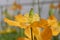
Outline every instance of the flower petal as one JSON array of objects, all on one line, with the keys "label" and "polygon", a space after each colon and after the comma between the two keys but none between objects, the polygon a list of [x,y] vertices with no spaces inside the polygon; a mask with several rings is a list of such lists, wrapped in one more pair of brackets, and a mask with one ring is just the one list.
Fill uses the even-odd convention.
[{"label": "flower petal", "polygon": [[7,19],[9,18],[4,18],[4,21],[11,26],[20,26],[19,22],[14,21]]}]

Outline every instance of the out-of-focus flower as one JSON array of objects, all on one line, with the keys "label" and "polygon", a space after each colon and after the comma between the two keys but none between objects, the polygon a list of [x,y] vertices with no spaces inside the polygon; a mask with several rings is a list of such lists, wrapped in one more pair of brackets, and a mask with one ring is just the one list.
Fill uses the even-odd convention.
[{"label": "out-of-focus flower", "polygon": [[[58,27],[58,22],[55,16],[54,15],[54,7],[49,9],[52,9],[48,11],[50,12],[48,13],[50,14],[48,20],[47,18],[48,23],[51,27],[52,33],[53,36],[57,36],[59,34],[59,30],[57,29]],[[53,5],[52,4],[52,6],[53,6]]]},{"label": "out-of-focus flower", "polygon": [[[21,14],[17,14],[19,15],[15,16],[15,20],[14,21],[7,19],[9,18],[4,18],[4,21],[8,24],[12,26],[16,26],[20,28],[24,28],[25,29],[25,33],[26,35],[29,39],[30,40],[31,40],[31,29],[32,27],[32,32],[33,38],[35,36],[37,40],[47,40],[51,39],[51,33],[52,35],[51,30],[48,26],[49,26],[47,21],[43,19],[40,20],[40,18],[38,14],[34,14],[33,11],[33,9],[32,9],[29,14],[24,14],[24,16]],[[41,28],[45,29],[41,32],[40,28]],[[47,36],[47,34],[48,34],[48,35]]]},{"label": "out-of-focus flower", "polygon": [[60,2],[57,7],[60,9]]},{"label": "out-of-focus flower", "polygon": [[[41,19],[40,22],[38,21],[33,22],[33,23],[29,26],[32,27],[33,34],[36,38],[38,40],[51,40],[52,35],[52,31],[49,27],[48,22],[47,20]],[[25,33],[30,39],[31,37],[31,33],[30,35],[31,31],[29,27],[24,31],[26,31]],[[41,27],[41,31],[40,29]],[[47,25],[48,25],[48,26],[47,27]]]},{"label": "out-of-focus flower", "polygon": [[47,21],[48,21],[49,25],[51,26],[52,34],[53,36],[57,36],[59,33],[59,29],[58,22],[55,16],[54,17],[53,15],[49,17]]},{"label": "out-of-focus flower", "polygon": [[[35,21],[39,21],[40,16],[39,18],[38,14],[33,14],[35,15],[32,14],[33,10],[30,12],[32,13],[27,15],[26,13],[24,16],[21,14],[17,14],[19,15],[15,16],[15,20],[14,21],[7,19],[9,18],[4,18],[4,21],[8,24],[12,26],[16,26],[22,28],[24,28],[26,30],[25,33],[28,33],[29,30],[29,34],[30,32],[29,29],[32,27],[30,26],[29,25],[34,22]],[[37,31],[38,33],[39,30],[34,27],[31,28],[35,31],[33,32]],[[33,34],[37,36],[37,35],[38,34],[34,33]],[[28,36],[31,40],[31,38],[30,36],[32,35]],[[29,17],[26,16],[30,15],[29,16]],[[29,28],[27,28],[28,26],[29,26]],[[26,34],[26,35],[30,35],[28,34]],[[32,18],[32,19],[31,20],[31,18]]]},{"label": "out-of-focus flower", "polygon": [[49,18],[47,19],[48,23],[49,24],[52,31],[52,35],[55,36],[57,36],[59,33],[58,27],[59,28],[57,19],[54,15],[55,10],[54,12],[55,7],[52,3],[50,6],[49,14]]},{"label": "out-of-focus flower", "polygon": [[41,19],[39,23],[39,27],[41,27],[42,28],[41,33],[42,40],[51,40],[52,35],[52,31],[49,25],[47,20],[43,19]]},{"label": "out-of-focus flower", "polygon": [[15,1],[11,7],[12,10],[17,10],[17,9],[21,10],[22,8],[22,6],[21,5],[16,3]]},{"label": "out-of-focus flower", "polygon": [[53,8],[51,9],[55,8],[54,4],[52,2],[50,5],[50,8]]}]

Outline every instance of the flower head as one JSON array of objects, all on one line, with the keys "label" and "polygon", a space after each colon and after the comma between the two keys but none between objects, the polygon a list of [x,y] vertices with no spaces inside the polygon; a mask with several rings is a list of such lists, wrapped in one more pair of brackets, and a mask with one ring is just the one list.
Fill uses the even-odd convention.
[{"label": "flower head", "polygon": [[17,9],[21,10],[22,8],[22,6],[21,5],[16,3],[15,1],[11,7],[12,10],[17,10]]}]

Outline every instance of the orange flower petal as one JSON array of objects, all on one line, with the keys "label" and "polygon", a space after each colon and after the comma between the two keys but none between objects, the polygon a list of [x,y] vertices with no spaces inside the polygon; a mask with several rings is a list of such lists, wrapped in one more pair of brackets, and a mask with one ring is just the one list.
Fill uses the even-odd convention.
[{"label": "orange flower petal", "polygon": [[59,2],[58,7],[60,10],[60,4]]},{"label": "orange flower petal", "polygon": [[17,3],[17,7],[20,11],[22,8],[22,6],[18,4]]},{"label": "orange flower petal", "polygon": [[52,37],[52,32],[50,28],[46,28],[42,31],[41,35],[43,40],[50,40]]},{"label": "orange flower petal", "polygon": [[54,3],[50,4],[50,8],[55,8],[54,4],[52,4]]},{"label": "orange flower petal", "polygon": [[45,28],[48,26],[49,26],[48,23],[48,21],[44,19],[40,19],[39,24],[40,27]]}]

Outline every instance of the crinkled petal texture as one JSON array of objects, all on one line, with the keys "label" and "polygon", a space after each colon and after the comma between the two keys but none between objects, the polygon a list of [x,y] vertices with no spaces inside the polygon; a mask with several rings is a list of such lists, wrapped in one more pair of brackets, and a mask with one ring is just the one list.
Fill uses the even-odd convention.
[{"label": "crinkled petal texture", "polygon": [[40,19],[39,23],[39,27],[41,27],[45,29],[45,28],[49,27],[48,22],[48,21],[44,19]]},{"label": "crinkled petal texture", "polygon": [[53,34],[51,35],[56,36],[59,34],[59,31],[55,29],[55,31],[53,28],[52,33]]},{"label": "crinkled petal texture", "polygon": [[15,16],[15,21],[22,23],[27,23],[29,21],[26,19],[29,19],[25,17],[21,14]]},{"label": "crinkled petal texture", "polygon": [[31,40],[31,30],[29,26],[25,29],[25,35],[29,38],[27,39]]},{"label": "crinkled petal texture", "polygon": [[49,25],[51,25],[53,27],[57,27],[58,23],[58,22],[55,16],[54,17],[53,15],[49,17],[47,21],[48,21]]},{"label": "crinkled petal texture", "polygon": [[[32,23],[34,24],[30,25],[33,27],[33,31],[35,35],[38,40],[51,40],[52,35],[52,31],[49,26],[47,20],[43,19],[42,19],[38,22],[39,21]],[[38,26],[36,28],[35,24],[36,25]],[[39,29],[42,28],[42,30]],[[34,26],[32,26],[32,25],[33,25]],[[35,26],[35,29],[34,27]]]},{"label": "crinkled petal texture", "polygon": [[[38,24],[39,22],[35,22],[30,25],[30,27],[32,27],[32,31],[34,36],[36,37],[37,40],[51,40],[51,37],[52,37],[52,30],[49,27],[45,27],[46,26],[42,27],[43,28],[42,33],[40,29],[41,27],[38,27],[39,25],[41,25],[41,23],[40,24]],[[27,29],[29,29],[27,28],[26,30],[27,30],[27,32],[25,32],[26,33],[26,35],[29,35],[28,37],[32,37],[29,35],[29,33],[31,33],[31,31],[30,32]],[[42,25],[46,25],[47,23],[43,24]],[[35,25],[37,25],[37,27]],[[35,27],[34,27],[35,26]],[[31,29],[30,30],[31,30]],[[27,34],[28,33],[28,34]]]},{"label": "crinkled petal texture", "polygon": [[[41,40],[40,29],[38,28],[32,28],[33,36],[34,38],[34,35],[37,40]],[[31,40],[31,30],[29,26],[25,31],[26,36]]]},{"label": "crinkled petal texture", "polygon": [[[31,23],[32,21],[32,23],[36,21],[39,21],[40,19],[40,17],[38,13],[35,13],[33,16]],[[27,13],[23,15],[27,18],[29,19],[27,20],[30,20],[29,15],[29,13]]]},{"label": "crinkled petal texture", "polygon": [[60,32],[60,26],[58,24],[56,28],[51,27],[53,28],[51,28],[52,30],[52,34],[53,36],[57,36]]},{"label": "crinkled petal texture", "polygon": [[35,37],[36,37],[37,40],[42,40],[42,38],[40,32],[40,28],[35,27],[34,29],[33,27],[33,32]]},{"label": "crinkled petal texture", "polygon": [[38,29],[38,21],[35,21],[37,22],[33,22],[32,24],[29,24],[31,25],[26,28],[28,29],[25,29],[25,33],[30,40],[31,38],[31,27],[32,29],[32,33],[34,34],[32,34],[34,38],[34,35],[37,40],[41,40],[40,29],[39,27]]},{"label": "crinkled petal texture", "polygon": [[53,36],[57,36],[59,33],[59,29],[58,31],[59,28],[57,19],[53,16],[50,16],[47,21],[49,22],[47,23],[51,26],[52,34]]}]

